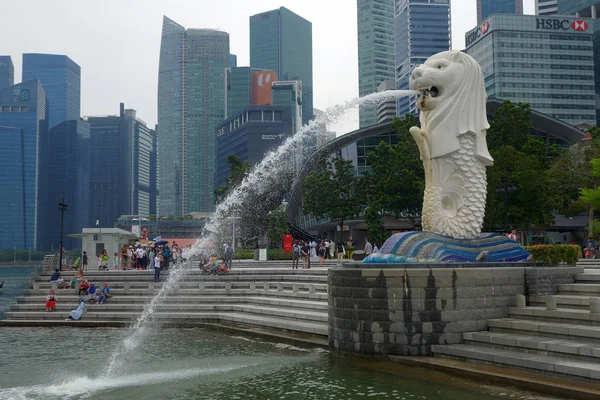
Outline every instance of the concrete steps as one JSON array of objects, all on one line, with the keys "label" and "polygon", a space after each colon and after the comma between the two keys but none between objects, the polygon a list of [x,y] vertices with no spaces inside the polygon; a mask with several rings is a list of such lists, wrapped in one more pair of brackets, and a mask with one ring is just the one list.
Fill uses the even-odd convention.
[{"label": "concrete steps", "polygon": [[[199,268],[187,271],[175,288],[170,290],[151,316],[152,320],[160,323],[189,325],[206,324],[233,324],[243,330],[242,325],[328,336],[327,268],[292,269],[290,263],[279,263],[248,263],[243,269],[235,265],[229,274],[221,276],[211,275],[202,275]],[[88,271],[84,275],[100,289],[105,281],[110,283],[112,296],[105,305],[87,304],[85,314],[81,321],[86,326],[123,326],[131,323],[139,317],[145,306],[160,289],[168,277],[169,272],[161,274],[162,283],[153,283],[153,271]],[[45,272],[36,277],[30,286],[5,315],[7,319],[0,322],[0,326],[5,325],[35,326],[35,321],[44,326],[62,325],[71,310],[77,306],[77,288],[65,288],[49,282],[51,272]],[[50,288],[55,288],[58,301],[55,312],[46,312],[44,303]],[[74,272],[62,272],[64,281],[70,281]]]},{"label": "concrete steps", "polygon": [[[546,302],[547,296],[538,295],[529,297],[529,306],[522,308],[509,308],[509,318],[487,319],[488,331],[463,333],[463,345],[437,345],[432,347],[434,356],[455,358],[472,362],[496,364],[506,367],[535,371],[539,373],[593,381],[597,383],[600,379],[600,314],[590,312],[590,298],[600,297],[600,260],[582,260],[578,265],[585,264],[585,273],[577,275],[575,283],[558,284],[558,293],[553,296],[556,301],[556,309],[547,309]],[[598,265],[598,270],[587,267]]]},{"label": "concrete steps", "polygon": [[581,259],[575,264],[579,267],[583,266],[584,268],[595,269],[600,269],[600,258],[595,258],[597,259]]},{"label": "concrete steps", "polygon": [[543,355],[560,356],[576,360],[581,359],[600,363],[600,341],[593,341],[569,339],[560,339],[553,337],[539,336],[516,332],[499,332],[488,331],[484,332],[477,332],[465,333],[463,336],[464,344],[505,349],[532,354]]},{"label": "concrete steps", "polygon": [[585,379],[600,380],[600,365],[597,361],[573,360],[563,357],[544,355],[536,355],[525,352],[474,345],[459,344],[450,346],[438,345],[432,346],[432,350],[436,356],[448,356],[459,359],[473,361],[496,364],[518,368],[533,370],[547,374],[554,374],[563,376],[574,377]]}]

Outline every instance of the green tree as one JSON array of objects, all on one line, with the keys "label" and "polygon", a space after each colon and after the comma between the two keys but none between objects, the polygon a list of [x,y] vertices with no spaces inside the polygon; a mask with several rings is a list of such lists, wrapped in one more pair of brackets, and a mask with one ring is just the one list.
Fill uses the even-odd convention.
[{"label": "green tree", "polygon": [[157,216],[153,214],[151,214],[147,216],[147,219],[150,221],[155,221],[157,218]]},{"label": "green tree", "polygon": [[229,165],[230,173],[226,180],[226,184],[220,187],[215,190],[215,198],[216,204],[220,202],[236,187],[241,184],[243,180],[251,171],[252,167],[248,161],[242,160],[235,155],[230,155],[226,158]]},{"label": "green tree", "polygon": [[367,207],[364,213],[365,217],[365,222],[367,225],[367,236],[372,243],[376,243],[380,246],[387,240],[388,236],[384,225],[383,218],[383,214],[381,210],[378,210],[372,207]]},{"label": "green tree", "polygon": [[410,127],[419,126],[419,122],[413,114],[407,114],[404,119],[395,119],[392,124],[396,131],[399,143],[392,145],[382,142],[373,150],[366,155],[371,170],[364,174],[362,187],[367,191],[364,195],[366,205],[375,209],[384,210],[398,217],[402,212],[407,211],[412,215],[420,214],[423,200],[424,180],[423,166],[416,143],[409,132]]},{"label": "green tree", "polygon": [[271,245],[276,248],[280,248],[282,243],[283,235],[289,232],[289,227],[287,219],[287,214],[284,206],[280,206],[268,214],[268,222],[267,235],[269,239]]},{"label": "green tree", "polygon": [[535,226],[544,226],[552,223],[553,196],[549,186],[548,170],[559,153],[556,145],[549,145],[531,136],[531,110],[527,104],[516,104],[505,101],[495,114],[487,135],[489,149],[495,164],[487,169],[488,183],[488,190],[484,228],[490,230],[518,228],[528,231]]},{"label": "green tree", "polygon": [[354,175],[354,169],[351,162],[340,157],[335,157],[324,165],[321,163],[320,168],[317,168],[310,173],[303,183],[303,211],[306,213],[311,213],[318,217],[323,217],[326,215],[333,221],[339,222],[340,232],[343,232],[343,226],[344,220],[359,213],[361,206],[361,197],[358,189],[359,185],[360,179]]}]

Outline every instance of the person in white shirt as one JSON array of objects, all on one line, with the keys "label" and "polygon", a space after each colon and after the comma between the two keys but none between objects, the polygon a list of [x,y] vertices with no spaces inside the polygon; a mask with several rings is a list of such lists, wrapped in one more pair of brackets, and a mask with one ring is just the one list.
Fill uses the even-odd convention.
[{"label": "person in white shirt", "polygon": [[330,242],[327,240],[326,239],[324,243],[325,251],[325,258],[328,258],[329,256],[329,252]]},{"label": "person in white shirt", "polygon": [[366,238],[366,243],[364,248],[364,252],[366,256],[368,256],[373,253],[373,247],[371,243],[370,243],[368,238]]}]

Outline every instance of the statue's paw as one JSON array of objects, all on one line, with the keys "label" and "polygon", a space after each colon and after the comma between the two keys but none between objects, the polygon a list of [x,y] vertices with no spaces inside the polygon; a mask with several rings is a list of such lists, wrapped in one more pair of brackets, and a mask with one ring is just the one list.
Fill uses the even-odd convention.
[{"label": "statue's paw", "polygon": [[415,126],[414,126],[410,128],[409,131],[413,136],[420,136],[421,134],[421,129],[419,127]]}]

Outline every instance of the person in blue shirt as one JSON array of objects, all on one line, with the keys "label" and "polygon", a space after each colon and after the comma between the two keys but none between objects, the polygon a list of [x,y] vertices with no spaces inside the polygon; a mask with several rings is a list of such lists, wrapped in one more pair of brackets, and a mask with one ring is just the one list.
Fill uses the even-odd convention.
[{"label": "person in blue shirt", "polygon": [[108,284],[108,282],[104,282],[104,286],[98,298],[98,304],[104,304],[107,298],[112,297],[111,293],[111,290]]},{"label": "person in blue shirt", "polygon": [[62,284],[63,289],[65,285],[63,278],[62,280],[61,275],[59,269],[56,269],[52,274],[51,278],[50,279],[50,283],[58,283]]}]

